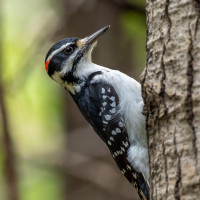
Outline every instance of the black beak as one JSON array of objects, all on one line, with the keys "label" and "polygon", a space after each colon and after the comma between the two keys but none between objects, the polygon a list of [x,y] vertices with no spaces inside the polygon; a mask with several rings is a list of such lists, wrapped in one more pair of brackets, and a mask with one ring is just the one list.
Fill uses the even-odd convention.
[{"label": "black beak", "polygon": [[87,45],[91,44],[95,41],[102,35],[110,28],[110,25],[107,26],[101,29],[89,36],[85,38],[86,42],[85,44]]},{"label": "black beak", "polygon": [[78,45],[79,47],[88,46],[92,44],[104,33],[110,28],[110,25],[107,26],[101,29],[89,36],[84,38],[85,39],[82,39],[78,41]]}]

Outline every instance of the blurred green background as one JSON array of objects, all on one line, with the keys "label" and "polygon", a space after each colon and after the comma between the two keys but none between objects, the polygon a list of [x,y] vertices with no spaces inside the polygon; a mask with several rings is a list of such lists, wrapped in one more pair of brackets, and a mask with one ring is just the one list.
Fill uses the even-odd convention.
[{"label": "blurred green background", "polygon": [[139,0],[61,0],[17,0],[0,0],[0,98],[1,103],[0,110],[0,200],[40,200],[93,199],[137,199],[137,194],[121,174],[115,165],[108,151],[84,120],[70,97],[65,91],[49,78],[44,69],[44,62],[45,56],[51,45],[61,38],[73,36],[84,37],[109,24],[111,28],[100,40],[93,54],[93,62],[122,71],[138,80],[145,64],[145,0]]}]

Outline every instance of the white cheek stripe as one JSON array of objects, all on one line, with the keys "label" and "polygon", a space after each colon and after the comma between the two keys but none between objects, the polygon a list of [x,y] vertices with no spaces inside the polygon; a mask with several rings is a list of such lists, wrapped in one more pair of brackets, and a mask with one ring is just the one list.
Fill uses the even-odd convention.
[{"label": "white cheek stripe", "polygon": [[67,43],[63,45],[58,49],[57,49],[50,54],[46,60],[47,61],[50,59],[52,59],[54,55],[58,54],[60,52],[68,46],[72,44],[72,42],[68,43]]}]

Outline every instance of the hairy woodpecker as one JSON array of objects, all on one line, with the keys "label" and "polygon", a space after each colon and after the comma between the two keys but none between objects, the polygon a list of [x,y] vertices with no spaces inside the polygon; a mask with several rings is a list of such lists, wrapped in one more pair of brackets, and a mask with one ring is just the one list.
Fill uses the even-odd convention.
[{"label": "hairy woodpecker", "polygon": [[52,46],[48,52],[45,59],[45,68],[49,76],[69,92],[77,105],[82,114],[89,123],[107,146],[122,173],[136,189],[141,199],[145,199],[149,200],[149,164],[147,144],[146,140],[145,121],[145,116],[142,115],[143,101],[141,94],[141,86],[137,81],[118,71],[109,69],[105,67],[92,63],[91,58],[91,54],[97,40],[110,26],[106,26],[93,34],[82,39],[73,37],[62,39]]}]

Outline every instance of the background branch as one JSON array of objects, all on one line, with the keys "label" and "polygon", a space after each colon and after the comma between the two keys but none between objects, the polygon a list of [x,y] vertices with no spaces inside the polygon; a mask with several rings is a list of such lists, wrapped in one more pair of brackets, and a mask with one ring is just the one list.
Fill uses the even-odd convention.
[{"label": "background branch", "polygon": [[[7,117],[7,114],[4,100],[3,91],[2,76],[1,78],[2,72],[2,46],[2,14],[0,16],[0,42],[0,117],[2,121],[1,123],[2,129],[1,127],[2,131],[3,144],[2,146],[4,154],[5,160],[4,165],[4,169],[6,185],[7,189],[8,197],[9,200],[18,200],[18,194],[17,179],[15,165],[15,159],[12,142],[11,140]],[[1,11],[2,2],[0,2],[0,13],[2,13]]]}]

